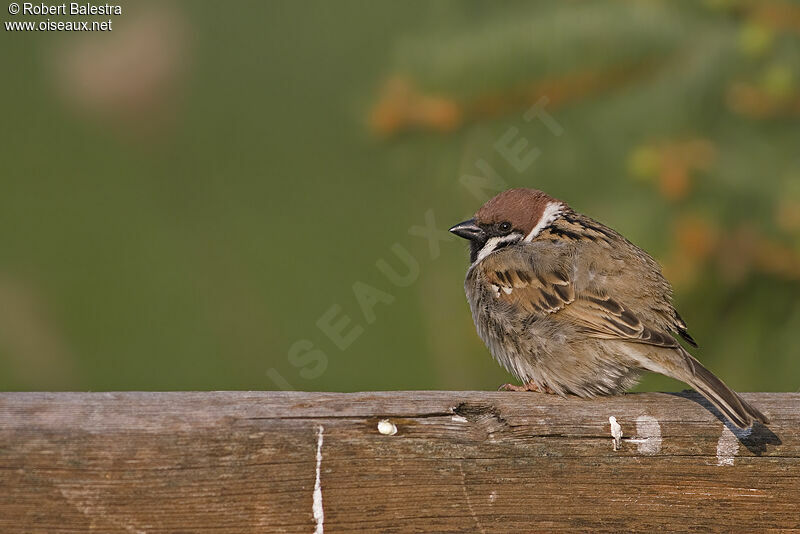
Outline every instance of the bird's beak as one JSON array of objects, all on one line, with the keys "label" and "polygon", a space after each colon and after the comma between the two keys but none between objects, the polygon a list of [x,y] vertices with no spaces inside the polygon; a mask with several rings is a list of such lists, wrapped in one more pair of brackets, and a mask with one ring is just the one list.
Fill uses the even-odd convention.
[{"label": "bird's beak", "polygon": [[484,236],[485,232],[477,225],[474,219],[471,219],[460,223],[450,228],[449,231],[458,236],[471,241],[481,240]]}]

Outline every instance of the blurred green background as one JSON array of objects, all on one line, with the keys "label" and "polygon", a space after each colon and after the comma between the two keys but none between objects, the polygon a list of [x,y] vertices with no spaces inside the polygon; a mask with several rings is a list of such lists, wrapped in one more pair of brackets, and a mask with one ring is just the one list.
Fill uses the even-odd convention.
[{"label": "blurred green background", "polygon": [[[461,286],[468,262],[465,242],[419,237],[426,220],[442,230],[470,216],[493,190],[464,186],[489,166],[507,186],[540,188],[617,229],[658,258],[675,287],[676,304],[701,348],[693,353],[737,390],[797,391],[800,381],[800,4],[771,2],[398,2],[392,1],[128,2],[108,33],[3,32],[0,151],[0,390],[56,390],[303,389],[308,390],[493,389],[510,378],[492,359],[475,333]],[[540,155],[520,172],[495,146],[508,132]],[[383,260],[402,274],[406,255],[419,267],[402,288],[391,283],[375,263]],[[351,338],[343,350],[316,324],[329,309],[333,319]],[[353,286],[379,288],[378,301],[365,316]],[[683,389],[682,384],[650,376],[639,389]],[[522,117],[538,101],[558,125]],[[0,20],[42,20],[47,17],[9,16],[4,10]]]}]

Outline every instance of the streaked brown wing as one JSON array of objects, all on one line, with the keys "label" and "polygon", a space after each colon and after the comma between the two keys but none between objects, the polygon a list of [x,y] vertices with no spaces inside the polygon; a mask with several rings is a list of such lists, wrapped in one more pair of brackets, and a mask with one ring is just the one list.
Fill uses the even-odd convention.
[{"label": "streaked brown wing", "polygon": [[652,328],[646,325],[632,312],[619,302],[611,297],[586,294],[581,294],[576,300],[565,312],[575,323],[585,328],[588,335],[599,338],[608,339],[620,339],[666,347],[677,347],[678,343],[671,335]]},{"label": "streaked brown wing", "polygon": [[544,314],[556,313],[583,329],[589,336],[605,339],[619,339],[665,347],[677,347],[679,343],[670,335],[647,326],[629,309],[619,301],[609,296],[584,292],[577,293],[566,269],[553,268],[540,271],[532,265],[529,254],[522,248],[515,247],[498,251],[485,258],[479,266],[484,279],[497,299],[519,309],[532,314]]},{"label": "streaked brown wing", "polygon": [[574,301],[575,297],[573,286],[566,274],[555,270],[543,273],[536,272],[525,254],[516,249],[505,249],[492,254],[483,260],[479,267],[482,269],[484,279],[499,300],[530,313],[555,313]]}]

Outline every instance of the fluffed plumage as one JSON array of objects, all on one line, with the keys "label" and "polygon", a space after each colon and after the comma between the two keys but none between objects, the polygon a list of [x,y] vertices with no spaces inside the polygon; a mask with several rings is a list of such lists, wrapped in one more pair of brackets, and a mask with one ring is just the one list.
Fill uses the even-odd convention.
[{"label": "fluffed plumage", "polygon": [[471,241],[471,263],[464,286],[477,330],[495,358],[530,389],[588,397],[622,392],[635,384],[643,371],[653,371],[684,381],[703,395],[737,426],[748,427],[755,421],[767,423],[767,418],[706,369],[681,346],[673,333],[696,346],[684,322],[672,305],[672,289],[655,260],[615,231],[569,208],[566,204],[534,189],[514,189],[502,193],[485,204],[473,219],[452,227],[451,231]]}]

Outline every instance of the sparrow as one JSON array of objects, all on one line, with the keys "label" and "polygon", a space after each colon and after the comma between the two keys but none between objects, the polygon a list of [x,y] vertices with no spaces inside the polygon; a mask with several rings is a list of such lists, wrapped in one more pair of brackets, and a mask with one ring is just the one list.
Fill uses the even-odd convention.
[{"label": "sparrow", "polygon": [[672,303],[672,289],[656,260],[616,231],[571,209],[568,205],[538,190],[521,188],[504,191],[484,204],[472,218],[449,228],[456,235],[470,241],[470,263],[464,286],[478,334],[496,360],[525,385],[521,386],[504,385],[500,389],[533,391],[587,397],[620,393],[637,383],[643,372],[655,372],[683,381],[699,392],[735,425],[745,429],[756,421],[766,424],[768,419],[707,369],[678,342],[677,335],[693,347],[698,347]]}]

